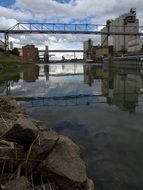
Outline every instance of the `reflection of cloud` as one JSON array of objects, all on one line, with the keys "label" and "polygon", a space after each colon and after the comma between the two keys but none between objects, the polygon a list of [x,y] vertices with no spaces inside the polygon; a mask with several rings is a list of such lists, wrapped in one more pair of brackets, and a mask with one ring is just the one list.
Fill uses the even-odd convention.
[{"label": "reflection of cloud", "polygon": [[77,73],[75,74],[82,73],[83,73],[83,65],[79,65],[75,64],[71,65],[70,64],[66,65],[67,64],[62,65],[58,65],[57,67],[57,63],[56,65],[51,65],[49,72],[49,74],[65,74],[63,73],[68,74],[70,73],[71,74]]},{"label": "reflection of cloud", "polygon": [[[45,72],[42,71],[45,66],[38,65],[41,67],[38,70],[40,75],[35,77],[39,76],[38,77],[33,83],[29,78],[25,81],[20,79],[18,83],[14,83],[12,87],[11,88],[11,95],[16,96],[23,96],[21,97],[28,96],[32,96],[36,97],[45,96],[63,96],[78,95],[82,94],[83,95],[92,95],[101,94],[101,82],[100,80],[94,81],[93,86],[89,87],[89,85],[83,83],[84,79],[83,70],[83,65],[79,64],[75,65],[70,64],[66,65],[54,65],[54,64],[49,66],[48,80],[46,80]],[[52,74],[62,74],[65,73],[76,73],[76,74],[80,73],[80,75],[72,76],[74,75],[62,76],[49,76]],[[25,75],[20,75],[23,76]]]},{"label": "reflection of cloud", "polygon": [[15,83],[12,87],[11,85],[11,90],[16,90],[21,89],[22,85],[21,87],[21,84],[17,84]]}]

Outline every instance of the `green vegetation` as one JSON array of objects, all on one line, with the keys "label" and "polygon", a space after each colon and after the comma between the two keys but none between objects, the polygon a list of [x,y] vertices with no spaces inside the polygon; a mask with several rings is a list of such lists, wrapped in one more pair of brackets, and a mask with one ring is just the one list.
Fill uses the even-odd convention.
[{"label": "green vegetation", "polygon": [[[13,49],[13,54],[9,52],[10,53],[1,52],[0,50],[0,64],[4,66],[6,65],[19,64],[34,63],[33,61],[30,61],[18,56],[17,52],[18,54],[17,50],[14,50],[18,48],[16,48]],[[16,55],[13,55],[14,54]]]},{"label": "green vegetation", "polygon": [[19,56],[20,54],[18,48],[15,48],[10,52],[14,55]]}]

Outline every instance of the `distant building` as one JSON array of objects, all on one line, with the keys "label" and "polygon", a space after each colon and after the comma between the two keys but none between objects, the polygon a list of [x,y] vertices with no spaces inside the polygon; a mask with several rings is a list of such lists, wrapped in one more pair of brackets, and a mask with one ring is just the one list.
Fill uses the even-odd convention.
[{"label": "distant building", "polygon": [[14,42],[10,41],[10,50],[13,50],[13,43]]},{"label": "distant building", "polygon": [[[132,32],[138,33],[139,31],[139,21],[140,20],[136,19],[136,10],[132,8],[129,12],[119,16],[119,17],[114,20],[108,20],[107,22],[107,26],[102,29],[101,32],[129,32],[134,33]],[[129,41],[134,40],[140,38],[136,36],[118,35],[112,35],[114,51],[127,51],[128,43]],[[101,35],[101,43],[104,47],[108,46],[108,39],[107,35]]]},{"label": "distant building", "polygon": [[27,46],[23,46],[22,49],[22,54],[24,58],[31,60],[35,60],[35,61],[39,59],[39,57],[38,48],[34,48],[36,47],[33,45],[25,45]]},{"label": "distant building", "polygon": [[93,43],[91,39],[90,39],[84,42],[84,60],[88,59],[92,59],[92,56],[93,52],[92,54]]},{"label": "distant building", "polygon": [[20,58],[21,57],[23,57],[23,53],[22,48],[18,48]]},{"label": "distant building", "polygon": [[0,40],[0,48],[4,50],[5,50],[5,43],[4,42]]}]

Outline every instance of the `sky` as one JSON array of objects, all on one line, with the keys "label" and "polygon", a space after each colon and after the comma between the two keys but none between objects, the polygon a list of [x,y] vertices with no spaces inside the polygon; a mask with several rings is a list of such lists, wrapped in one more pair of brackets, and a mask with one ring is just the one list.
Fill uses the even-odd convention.
[{"label": "sky", "polygon": [[[143,25],[143,13],[142,9],[143,5],[143,1],[141,0],[96,0],[0,0],[0,29],[7,29],[19,22],[37,22],[60,23],[78,23],[106,24],[106,20],[110,19],[114,19],[120,15],[128,12],[132,8],[136,8],[137,14],[137,18],[139,18],[140,25]],[[96,45],[100,43],[100,36],[78,35],[73,34],[63,35],[65,34],[60,35],[44,34],[45,35],[37,34],[30,34],[26,35],[10,35],[10,41],[12,41],[15,47],[20,47],[27,44],[33,44],[40,49],[44,49],[45,45],[49,45],[49,49],[83,49],[83,41],[84,41],[90,38],[93,40]],[[2,40],[4,36],[0,36]]]}]

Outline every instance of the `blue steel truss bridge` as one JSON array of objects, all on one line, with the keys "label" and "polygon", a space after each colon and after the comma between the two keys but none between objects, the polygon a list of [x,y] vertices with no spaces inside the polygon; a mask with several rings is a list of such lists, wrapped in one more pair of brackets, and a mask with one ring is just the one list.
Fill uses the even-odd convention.
[{"label": "blue steel truss bridge", "polygon": [[[110,29],[107,31],[104,32],[100,29],[107,25],[91,24],[73,24],[55,23],[17,23],[17,24],[10,28],[6,30],[0,30],[0,33],[17,34],[24,34],[28,33],[28,34],[32,33],[53,34],[93,34],[93,35],[97,34],[102,35],[100,34],[107,35],[132,35],[143,36],[143,26],[140,26],[139,29],[140,32],[130,32],[132,31],[124,32],[111,32]],[[116,26],[116,25],[111,27],[120,28],[124,26]],[[127,26],[128,28],[133,27],[131,26]]]},{"label": "blue steel truss bridge", "polygon": [[[106,36],[113,35],[126,35],[139,36],[143,36],[143,26],[140,26],[138,31],[141,31],[139,32],[132,32],[132,30],[128,29],[128,32],[120,32],[120,30],[117,32],[110,31],[110,27],[106,27],[109,29],[106,31],[102,31],[101,29],[107,25],[91,24],[73,24],[55,23],[18,23],[12,27],[8,29],[2,30],[1,28],[0,33],[4,33],[5,37],[5,48],[7,48],[9,43],[9,35],[12,34],[20,34],[18,35],[27,34],[79,34],[98,35],[108,35]],[[124,26],[116,26],[116,25],[111,27],[120,28]],[[126,26],[129,27],[133,27],[131,26]]]}]

